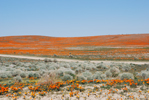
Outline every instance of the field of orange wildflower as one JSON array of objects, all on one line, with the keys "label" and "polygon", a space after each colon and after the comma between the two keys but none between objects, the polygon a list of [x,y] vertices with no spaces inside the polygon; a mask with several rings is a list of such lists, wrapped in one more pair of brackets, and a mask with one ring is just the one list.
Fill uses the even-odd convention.
[{"label": "field of orange wildflower", "polygon": [[59,57],[68,58],[89,59],[97,59],[105,60],[103,59],[116,60],[149,60],[149,34],[130,34],[128,35],[110,35],[100,36],[80,37],[58,37],[38,36],[14,36],[0,37],[0,54],[7,54],[32,55],[40,56]]}]

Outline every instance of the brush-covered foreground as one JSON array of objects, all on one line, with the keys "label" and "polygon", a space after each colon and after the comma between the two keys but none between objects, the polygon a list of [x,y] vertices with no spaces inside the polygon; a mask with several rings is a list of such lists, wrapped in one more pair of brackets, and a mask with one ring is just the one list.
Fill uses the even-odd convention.
[{"label": "brush-covered foreground", "polygon": [[45,59],[44,61],[36,60],[32,60],[12,58],[5,58],[1,57],[0,60],[0,100],[132,100],[149,100],[149,65],[145,64],[141,65],[134,64],[114,63],[101,63],[81,62],[57,62],[57,60],[51,60]]}]

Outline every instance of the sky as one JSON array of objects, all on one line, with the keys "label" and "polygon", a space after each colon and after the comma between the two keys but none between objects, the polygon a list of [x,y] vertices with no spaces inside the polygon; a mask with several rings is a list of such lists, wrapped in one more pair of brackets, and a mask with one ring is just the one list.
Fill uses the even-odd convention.
[{"label": "sky", "polygon": [[124,34],[132,34],[149,33],[149,0],[0,0],[0,36],[5,36],[28,35],[40,35],[44,36],[65,37],[70,37],[91,36],[105,35]]}]

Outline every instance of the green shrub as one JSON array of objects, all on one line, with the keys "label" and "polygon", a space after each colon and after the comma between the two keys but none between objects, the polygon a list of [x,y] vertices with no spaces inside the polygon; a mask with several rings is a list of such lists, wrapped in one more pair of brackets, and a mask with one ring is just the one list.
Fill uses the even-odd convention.
[{"label": "green shrub", "polygon": [[22,82],[22,80],[21,76],[16,76],[15,78],[14,76],[14,81],[17,82]]},{"label": "green shrub", "polygon": [[83,76],[77,76],[77,80],[80,81],[85,80],[87,79]]},{"label": "green shrub", "polygon": [[67,74],[66,74],[62,77],[62,81],[72,80],[73,78],[71,75]]},{"label": "green shrub", "polygon": [[97,71],[97,73],[96,71],[92,78],[95,79],[99,79],[100,81],[102,73],[101,71]]},{"label": "green shrub", "polygon": [[107,78],[108,77],[112,77],[112,72],[111,74],[110,70],[108,70],[105,72]]},{"label": "green shrub", "polygon": [[106,74],[101,74],[100,78],[101,76],[101,79],[105,80],[106,78]]},{"label": "green shrub", "polygon": [[75,72],[74,71],[70,69],[66,69],[65,72],[65,74],[68,74],[74,77],[75,76]]},{"label": "green shrub", "polygon": [[92,73],[88,71],[86,71],[81,74],[86,78],[93,75],[92,74]]},{"label": "green shrub", "polygon": [[8,78],[11,78],[12,76],[13,75],[9,72],[6,72]]},{"label": "green shrub", "polygon": [[40,78],[40,74],[38,73],[34,73],[33,76],[35,78]]},{"label": "green shrub", "polygon": [[28,74],[28,78],[34,77],[34,73],[33,72],[29,72]]},{"label": "green shrub", "polygon": [[114,67],[110,68],[110,70],[111,74],[112,72],[112,77],[114,77],[119,76],[117,75],[121,72],[120,71],[118,68]]},{"label": "green shrub", "polygon": [[78,67],[75,71],[76,75],[77,74],[82,72],[82,68]]},{"label": "green shrub", "polygon": [[2,79],[7,78],[8,78],[6,74],[7,73],[0,73],[0,78],[4,78]]},{"label": "green shrub", "polygon": [[122,70],[128,72],[130,69],[131,71],[131,68],[129,64],[126,64],[122,66]]},{"label": "green shrub", "polygon": [[21,70],[17,69],[11,72],[13,77],[14,76],[20,75]]},{"label": "green shrub", "polygon": [[126,72],[128,73],[123,73],[119,75],[121,80],[126,79],[134,79],[134,75],[131,73]]},{"label": "green shrub", "polygon": [[59,78],[59,76],[63,76],[64,74],[64,72],[60,69],[56,71],[56,74]]},{"label": "green shrub", "polygon": [[21,78],[26,78],[26,76],[27,76],[25,72],[21,72],[20,74]]}]

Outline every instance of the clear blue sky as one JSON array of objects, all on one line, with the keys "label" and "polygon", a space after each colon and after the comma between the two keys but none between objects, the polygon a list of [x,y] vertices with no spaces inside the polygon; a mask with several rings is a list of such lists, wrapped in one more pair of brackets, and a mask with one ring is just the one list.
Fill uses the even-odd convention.
[{"label": "clear blue sky", "polygon": [[65,37],[88,36],[104,35],[119,34],[132,34],[145,33],[149,33],[149,0],[0,0],[0,36],[24,35],[41,35],[48,36]]}]

